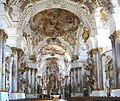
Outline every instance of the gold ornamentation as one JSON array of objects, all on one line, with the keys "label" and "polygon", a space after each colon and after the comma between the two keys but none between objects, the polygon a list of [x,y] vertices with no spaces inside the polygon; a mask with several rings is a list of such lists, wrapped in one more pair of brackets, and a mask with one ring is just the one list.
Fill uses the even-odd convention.
[{"label": "gold ornamentation", "polygon": [[6,40],[8,37],[7,33],[2,29],[0,29],[1,37],[2,35],[3,41],[4,39],[6,43]]},{"label": "gold ornamentation", "polygon": [[75,45],[76,41],[76,38],[74,36],[70,35],[68,35],[67,40],[71,45]]},{"label": "gold ornamentation", "polygon": [[83,29],[83,32],[82,36],[84,40],[84,43],[88,40],[89,36],[89,31],[85,26]]},{"label": "gold ornamentation", "polygon": [[99,48],[94,48],[89,51],[88,54],[92,56],[94,55],[92,54],[96,54],[97,52],[101,53],[103,51],[103,47],[97,47]]},{"label": "gold ornamentation", "polygon": [[78,55],[73,55],[72,58],[71,62],[73,62],[79,59]]},{"label": "gold ornamentation", "polygon": [[11,47],[12,52],[15,53],[17,52],[17,47]]},{"label": "gold ornamentation", "polygon": [[108,19],[108,13],[107,12],[103,7],[100,11],[101,17],[102,22],[103,21],[107,21]]},{"label": "gold ornamentation", "polygon": [[33,61],[34,64],[36,61],[36,56],[34,55],[32,55],[28,58]]},{"label": "gold ornamentation", "polygon": [[116,30],[118,31],[114,31],[113,34],[112,33],[109,37],[112,41],[116,39],[119,39],[120,37],[120,30]]},{"label": "gold ornamentation", "polygon": [[39,0],[30,0],[33,2],[37,2],[41,0]]},{"label": "gold ornamentation", "polygon": [[115,38],[120,38],[120,30],[114,32]]}]

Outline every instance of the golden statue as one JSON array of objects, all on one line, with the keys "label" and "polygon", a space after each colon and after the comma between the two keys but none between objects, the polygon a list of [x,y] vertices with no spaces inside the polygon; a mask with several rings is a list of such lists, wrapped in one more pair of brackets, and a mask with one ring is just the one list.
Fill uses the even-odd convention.
[{"label": "golden statue", "polygon": [[82,36],[84,40],[84,44],[86,42],[89,37],[89,32],[87,28],[85,26],[83,29],[84,31],[82,35]]},{"label": "golden statue", "polygon": [[100,11],[101,17],[102,22],[103,21],[107,21],[108,19],[108,13],[107,12],[103,7]]}]

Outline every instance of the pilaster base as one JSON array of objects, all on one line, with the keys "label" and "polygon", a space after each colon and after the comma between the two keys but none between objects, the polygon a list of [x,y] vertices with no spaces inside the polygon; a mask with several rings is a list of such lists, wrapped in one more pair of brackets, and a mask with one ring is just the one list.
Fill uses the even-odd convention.
[{"label": "pilaster base", "polygon": [[107,96],[107,93],[103,90],[99,91],[91,91],[93,92],[89,95],[92,96]]},{"label": "pilaster base", "polygon": [[[104,91],[93,91],[91,95],[89,96],[107,96],[107,92],[103,90]],[[120,89],[112,89],[111,94],[112,97],[120,97]]]},{"label": "pilaster base", "polygon": [[25,93],[12,93],[11,95],[11,99],[22,99],[26,98],[25,95]]},{"label": "pilaster base", "polygon": [[0,101],[9,101],[8,94],[8,92],[0,92]]},{"label": "pilaster base", "polygon": [[111,96],[116,97],[114,96],[120,97],[120,89],[113,89],[111,95]]},{"label": "pilaster base", "polygon": [[26,98],[37,98],[37,94],[33,95],[35,94],[26,94]]},{"label": "pilaster base", "polygon": [[77,93],[75,94],[71,93],[71,97],[75,97],[80,96],[78,97],[83,97],[83,93]]}]

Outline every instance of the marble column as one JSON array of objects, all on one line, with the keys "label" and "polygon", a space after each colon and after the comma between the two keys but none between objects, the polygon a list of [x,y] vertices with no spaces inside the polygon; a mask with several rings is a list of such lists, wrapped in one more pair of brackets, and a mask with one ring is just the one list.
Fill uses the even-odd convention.
[{"label": "marble column", "polygon": [[98,47],[100,48],[96,48],[96,52],[97,60],[97,70],[98,84],[98,89],[101,89],[102,91],[103,87],[103,73],[102,64],[101,53],[103,49],[102,47]]},{"label": "marble column", "polygon": [[17,47],[11,47],[11,48],[13,55],[13,61],[12,74],[12,92],[14,92],[14,93],[18,91],[17,88],[18,81],[17,80],[18,70],[17,61],[18,63],[17,58],[18,58],[17,55]]},{"label": "marble column", "polygon": [[76,72],[76,83],[77,93],[78,91],[78,67],[75,68]]},{"label": "marble column", "polygon": [[18,81],[17,88],[17,92],[20,92],[21,91],[20,84],[20,75],[21,75],[19,70],[21,69],[21,65],[20,67],[21,63],[21,60],[22,62],[24,52],[21,50],[23,49],[17,48],[17,56],[18,54],[17,61],[17,72],[18,70],[17,77],[17,83]]},{"label": "marble column", "polygon": [[7,34],[5,33],[3,29],[0,29],[0,89],[2,92],[5,88],[5,42],[7,38]]},{"label": "marble column", "polygon": [[94,66],[95,64],[94,75],[95,81],[94,85],[94,89],[96,89],[97,91],[98,87],[98,80],[97,73],[98,75],[97,70],[97,62],[96,49],[91,49],[92,58],[94,59]]},{"label": "marble column", "polygon": [[74,83],[76,86],[76,79],[77,81],[76,76],[76,71],[74,67]]},{"label": "marble column", "polygon": [[12,55],[10,58],[9,71],[9,86],[10,90],[9,88],[9,94],[13,93],[12,92],[13,85],[12,80],[13,82],[12,77],[12,70],[13,66],[12,68],[13,64],[14,58]]},{"label": "marble column", "polygon": [[36,89],[35,93],[37,93],[37,69],[35,69],[35,78],[34,82],[36,87]]},{"label": "marble column", "polygon": [[74,68],[71,68],[71,85],[73,85],[74,81]]},{"label": "marble column", "polygon": [[6,83],[5,70],[5,52],[6,52],[5,48],[6,44],[5,45],[6,41],[7,37],[8,38],[7,34],[4,32],[3,31],[2,37],[3,41],[2,39],[2,62],[3,74],[3,90],[6,91],[5,87],[6,89],[6,87],[5,83],[6,85],[5,81]]},{"label": "marble column", "polygon": [[32,89],[31,93],[35,93],[35,69],[33,67],[31,73],[32,71],[32,79],[31,77],[32,81]]},{"label": "marble column", "polygon": [[81,77],[82,78],[80,74],[81,70],[80,72],[80,67],[78,67],[78,92],[80,92],[81,87],[80,89],[81,84],[80,86],[81,82],[80,84],[81,79],[80,81]]},{"label": "marble column", "polygon": [[29,74],[28,72],[29,82],[29,94],[31,94],[32,81],[32,70],[33,69],[29,68]]},{"label": "marble column", "polygon": [[27,66],[25,67],[26,75],[26,80],[25,93],[29,94],[28,93],[30,92],[28,92],[29,86],[28,88],[29,80],[29,76],[28,71],[29,73],[29,67]]},{"label": "marble column", "polygon": [[118,81],[117,68],[117,55],[116,57],[117,53],[116,55],[115,41],[115,34],[113,34],[115,33],[111,34],[109,38],[111,39],[112,48],[112,52],[113,64],[113,73],[114,71],[113,75],[115,76],[113,76],[114,80],[114,87],[118,87]]}]

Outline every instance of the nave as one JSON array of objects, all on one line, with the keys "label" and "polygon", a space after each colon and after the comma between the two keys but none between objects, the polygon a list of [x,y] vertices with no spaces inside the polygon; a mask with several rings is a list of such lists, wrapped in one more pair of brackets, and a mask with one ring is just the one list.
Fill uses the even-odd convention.
[{"label": "nave", "polygon": [[0,101],[19,100],[25,99],[28,100],[41,100],[38,98],[52,98],[49,96],[53,96],[52,100],[58,96],[69,101],[92,100],[96,101],[100,100],[107,101],[111,99],[113,100],[115,99],[111,97],[120,97],[120,22],[120,0],[0,0]]}]

